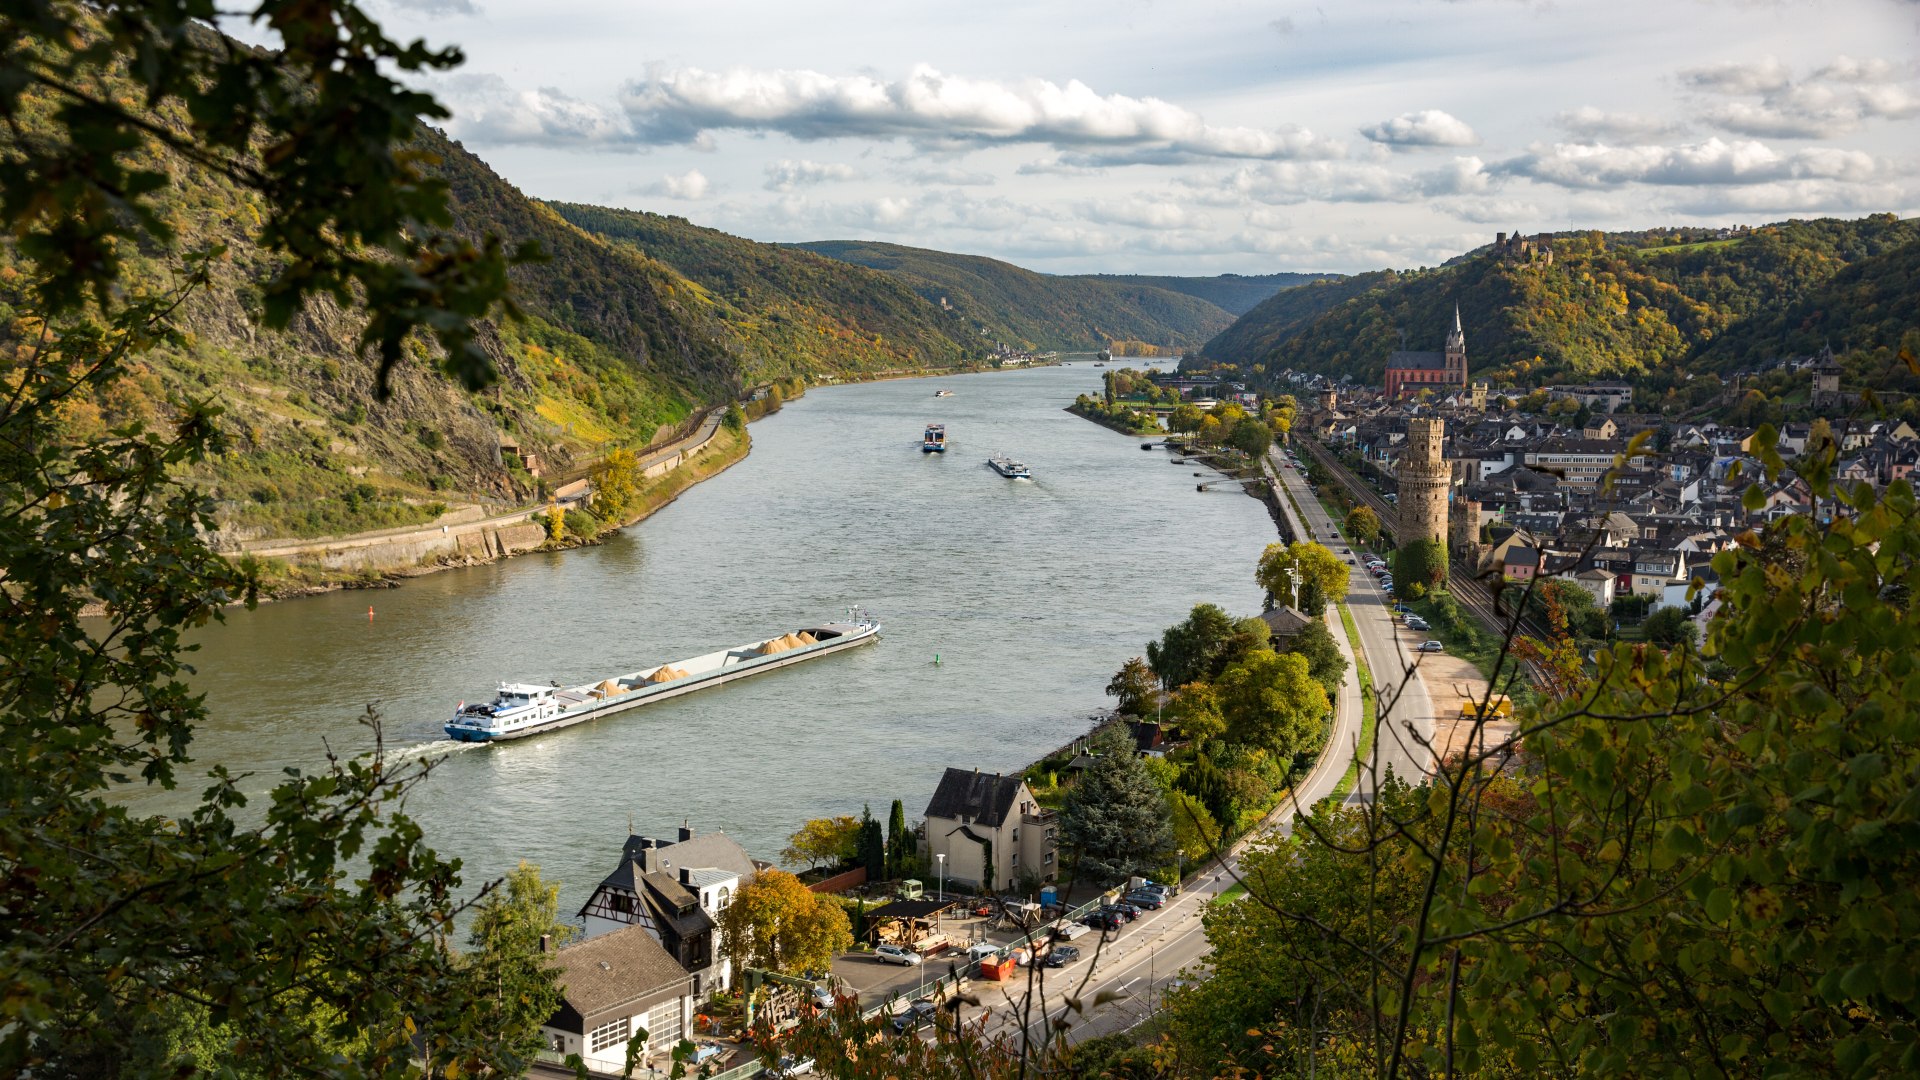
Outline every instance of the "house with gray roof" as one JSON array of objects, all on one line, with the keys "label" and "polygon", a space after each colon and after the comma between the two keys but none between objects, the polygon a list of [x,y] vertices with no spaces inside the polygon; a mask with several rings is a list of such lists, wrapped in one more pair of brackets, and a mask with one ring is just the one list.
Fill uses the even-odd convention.
[{"label": "house with gray roof", "polygon": [[696,999],[694,979],[643,927],[629,926],[561,948],[552,955],[562,998],[559,1009],[540,1029],[545,1047],[561,1055],[577,1054],[593,1072],[619,1074],[625,1069],[629,1041],[645,1032],[641,1060],[663,1060],[690,1027]]},{"label": "house with gray roof", "polygon": [[936,871],[943,866],[946,883],[976,888],[985,893],[1013,887],[1024,877],[1046,883],[1058,880],[1058,812],[1040,806],[1021,776],[947,768],[925,812],[927,840]]},{"label": "house with gray roof", "polygon": [[731,970],[720,949],[719,917],[741,885],[751,881],[759,868],[739,844],[720,832],[698,836],[691,827],[682,826],[675,841],[634,835],[627,838],[619,864],[606,876],[579,912],[589,938],[620,931],[630,926],[640,926],[694,977],[696,993],[728,988]]}]

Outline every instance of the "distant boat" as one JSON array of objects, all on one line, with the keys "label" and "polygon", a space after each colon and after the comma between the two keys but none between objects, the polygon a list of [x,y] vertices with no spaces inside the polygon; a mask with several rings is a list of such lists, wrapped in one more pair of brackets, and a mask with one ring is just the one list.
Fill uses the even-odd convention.
[{"label": "distant boat", "polygon": [[1017,480],[1032,480],[1030,472],[1026,466],[1003,455],[993,455],[988,460],[988,464],[997,472],[1004,477]]},{"label": "distant boat", "polygon": [[946,443],[946,430],[943,424],[929,424],[925,430],[922,447],[923,453],[944,453],[947,448]]},{"label": "distant boat", "polygon": [[951,397],[955,393],[950,389],[939,389],[934,392],[933,396],[937,398]]}]

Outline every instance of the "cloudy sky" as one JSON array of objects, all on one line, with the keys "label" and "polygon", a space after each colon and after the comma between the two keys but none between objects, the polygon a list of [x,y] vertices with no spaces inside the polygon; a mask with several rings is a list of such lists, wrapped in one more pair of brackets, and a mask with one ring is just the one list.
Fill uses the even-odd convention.
[{"label": "cloudy sky", "polygon": [[450,131],[530,195],[666,212],[759,240],[874,239],[999,257],[1045,271],[1183,273],[1355,270],[1434,264],[1505,231],[1736,223],[1920,208],[1920,4],[1912,0],[1438,0],[971,2],[796,0],[368,0],[394,33],[463,46],[468,65],[433,86],[456,115]]}]

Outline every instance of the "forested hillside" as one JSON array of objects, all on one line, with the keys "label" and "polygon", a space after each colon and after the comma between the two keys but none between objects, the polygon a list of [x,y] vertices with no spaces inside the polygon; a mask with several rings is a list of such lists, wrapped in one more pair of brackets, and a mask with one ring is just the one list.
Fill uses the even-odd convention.
[{"label": "forested hillside", "polygon": [[1232,316],[1221,307],[1192,295],[1126,279],[1049,276],[991,259],[864,241],[820,241],[792,246],[892,274],[922,296],[956,312],[977,335],[984,328],[988,339],[1031,348],[1096,349],[1115,341],[1136,341],[1181,347],[1196,347],[1231,324]]},{"label": "forested hillside", "polygon": [[747,363],[756,378],[828,371],[874,370],[953,365],[986,352],[957,313],[940,309],[891,275],[802,250],[752,241],[689,223],[685,218],[568,203],[550,203],[552,210],[580,229],[668,265],[698,285],[725,321],[763,346]]},{"label": "forested hillside", "polygon": [[1508,260],[1484,249],[1443,267],[1406,273],[1386,272],[1280,293],[1208,343],[1203,352],[1207,362],[1315,371],[1376,382],[1395,348],[1437,349],[1458,305],[1474,372],[1499,386],[1525,386],[1547,381],[1615,377],[1660,383],[1695,373],[1726,373],[1817,350],[1826,341],[1842,352],[1886,352],[1920,328],[1913,272],[1920,225],[1886,214],[1853,221],[1790,221],[1758,228],[1740,237],[1674,243],[1671,231],[1609,234],[1588,232],[1555,236],[1553,263]]},{"label": "forested hillside", "polygon": [[1235,316],[1240,316],[1279,292],[1323,280],[1337,280],[1344,275],[1283,272],[1263,275],[1226,274],[1213,277],[1196,277],[1133,275],[1069,275],[1075,279],[1118,285],[1145,285],[1191,296],[1207,301]]},{"label": "forested hillside", "polygon": [[[448,184],[458,231],[538,244],[547,259],[511,271],[522,318],[484,327],[481,343],[503,376],[494,388],[469,394],[425,364],[402,364],[389,402],[373,403],[374,361],[357,349],[361,317],[327,302],[310,303],[286,335],[261,332],[262,284],[274,270],[248,237],[257,215],[252,201],[224,180],[177,161],[167,162],[175,182],[165,205],[184,250],[217,243],[227,247],[210,287],[191,295],[179,316],[191,334],[152,355],[138,374],[71,403],[65,415],[81,438],[129,419],[163,420],[181,399],[210,397],[223,408],[238,451],[195,467],[193,474],[216,501],[227,538],[328,535],[429,521],[452,505],[472,500],[523,503],[612,444],[644,445],[706,404],[722,403],[743,386],[788,376],[959,364],[969,350],[940,327],[938,310],[889,278],[821,258],[738,241],[722,251],[704,230],[682,227],[683,242],[659,253],[693,266],[691,278],[641,246],[597,238],[515,189],[474,156],[430,130],[421,132],[419,146]],[[25,284],[0,248],[0,324],[15,342],[28,330]],[[184,267],[172,257],[151,253],[135,258],[140,278],[158,289],[179,281]],[[430,356],[424,341],[408,342],[416,360]],[[775,285],[798,278],[806,285],[786,292]],[[500,453],[502,441],[518,445],[525,454]]]}]

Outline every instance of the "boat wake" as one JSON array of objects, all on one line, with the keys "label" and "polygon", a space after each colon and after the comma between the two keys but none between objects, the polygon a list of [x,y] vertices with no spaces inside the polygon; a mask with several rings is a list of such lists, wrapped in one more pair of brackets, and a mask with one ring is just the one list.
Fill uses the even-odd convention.
[{"label": "boat wake", "polygon": [[388,762],[396,765],[414,762],[433,756],[445,756],[481,748],[488,744],[480,742],[462,742],[450,740],[440,740],[391,749],[387,753]]}]

